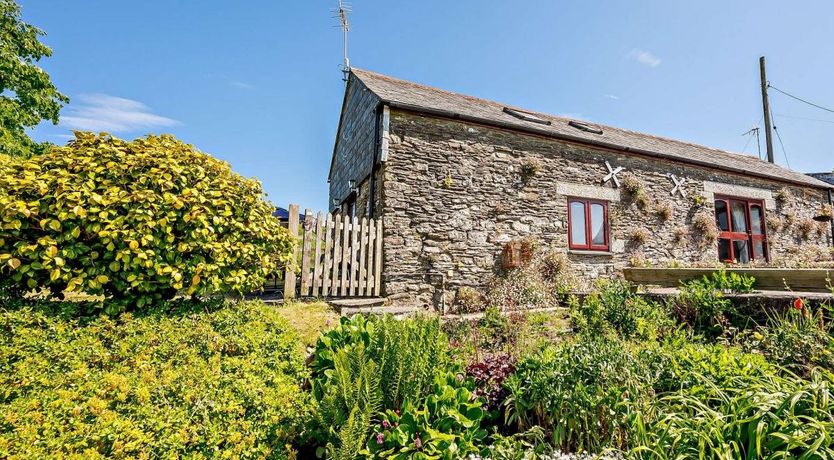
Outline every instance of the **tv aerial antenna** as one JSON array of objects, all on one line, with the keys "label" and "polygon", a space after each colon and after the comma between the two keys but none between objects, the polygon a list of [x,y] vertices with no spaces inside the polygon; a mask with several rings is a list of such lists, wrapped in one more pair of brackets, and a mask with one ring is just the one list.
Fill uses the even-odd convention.
[{"label": "tv aerial antenna", "polygon": [[348,35],[350,28],[350,24],[347,16],[352,12],[352,5],[342,0],[339,0],[338,4],[338,8],[334,10],[334,17],[338,19],[340,28],[342,29],[343,35],[343,63],[341,67],[341,70],[343,74],[343,81],[347,81],[350,70],[350,63],[348,55]]}]

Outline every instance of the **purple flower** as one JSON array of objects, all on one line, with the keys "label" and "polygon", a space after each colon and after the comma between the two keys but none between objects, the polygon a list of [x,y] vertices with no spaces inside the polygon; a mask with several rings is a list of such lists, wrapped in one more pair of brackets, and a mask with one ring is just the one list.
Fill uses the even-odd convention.
[{"label": "purple flower", "polygon": [[384,441],[383,439],[383,435],[382,433],[378,433],[376,437],[376,441],[378,445],[382,445]]},{"label": "purple flower", "polygon": [[414,445],[416,449],[421,449],[422,446],[422,442],[419,436],[415,437]]}]

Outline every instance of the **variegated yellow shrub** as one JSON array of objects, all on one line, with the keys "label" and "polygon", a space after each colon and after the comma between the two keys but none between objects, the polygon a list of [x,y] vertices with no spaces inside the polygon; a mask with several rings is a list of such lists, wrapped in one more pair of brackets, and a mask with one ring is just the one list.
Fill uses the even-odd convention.
[{"label": "variegated yellow shrub", "polygon": [[126,141],[104,134],[76,133],[76,138],[64,146],[31,160],[2,161],[0,176],[0,281],[27,289],[47,289],[57,296],[72,291],[108,297],[106,310],[110,313],[127,308],[138,308],[176,295],[197,296],[246,292],[260,287],[267,276],[285,263],[292,248],[292,238],[272,215],[274,207],[265,200],[260,182],[233,173],[228,165],[166,134]]},{"label": "variegated yellow shrub", "polygon": [[9,459],[277,459],[296,458],[292,452],[314,412],[315,404],[302,386],[308,374],[304,364],[304,353],[298,337],[277,309],[259,302],[171,302],[138,312],[128,312],[118,315],[80,318],[73,312],[65,311],[69,304],[43,302],[10,309],[0,299],[0,458]]}]

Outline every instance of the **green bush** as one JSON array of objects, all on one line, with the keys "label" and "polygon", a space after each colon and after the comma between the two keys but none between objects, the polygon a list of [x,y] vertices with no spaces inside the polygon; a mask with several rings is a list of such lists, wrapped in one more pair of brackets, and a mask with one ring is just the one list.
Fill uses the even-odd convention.
[{"label": "green bush", "polygon": [[[447,424],[446,420],[455,410],[449,404],[482,406],[483,401],[473,397],[461,369],[450,360],[445,335],[441,332],[439,319],[420,316],[400,321],[391,316],[365,318],[358,315],[349,319],[343,318],[339,326],[321,336],[317,344],[312,363],[313,373],[313,393],[319,404],[318,427],[314,432],[313,441],[319,446],[318,455],[336,459],[351,459],[371,454],[366,450],[372,431],[373,421],[381,422],[391,417],[390,411],[400,411],[403,417],[409,414],[415,426],[401,431],[396,439],[390,438],[384,449],[392,448],[390,443],[413,444],[422,436],[418,444],[433,439],[438,442],[433,448],[454,444],[459,451],[473,452],[472,442],[477,439],[483,414],[465,423]],[[441,434],[455,438],[451,439],[434,432],[441,428],[449,430]],[[449,392],[457,394],[449,400]],[[467,401],[459,401],[465,393]],[[450,373],[456,378],[445,379]],[[436,439],[425,436],[436,434]]]},{"label": "green bush", "polygon": [[814,366],[822,366],[834,372],[834,329],[825,316],[823,308],[819,307],[813,310],[803,303],[798,303],[802,308],[770,314],[766,324],[753,331],[744,331],[739,340],[745,349],[763,354],[771,361],[802,375],[807,375]]},{"label": "green bush", "polygon": [[618,280],[609,280],[598,283],[597,289],[581,300],[574,297],[570,300],[571,317],[574,327],[579,333],[589,337],[615,334],[625,339],[656,340],[676,327],[663,307],[635,293],[632,285],[627,282]]},{"label": "green bush", "polygon": [[76,138],[63,147],[37,158],[4,164],[0,176],[0,278],[26,289],[48,288],[55,296],[71,291],[111,297],[106,309],[109,314],[125,308],[141,308],[154,301],[174,298],[176,294],[204,296],[232,292],[238,293],[260,288],[266,277],[288,260],[293,239],[272,216],[274,207],[263,199],[261,184],[233,173],[227,163],[215,159],[170,136],[150,136],[128,142],[104,134],[76,133]]},{"label": "green bush", "polygon": [[552,444],[565,451],[583,451],[598,452],[607,447],[621,448],[626,446],[629,439],[629,421],[633,413],[645,410],[652,395],[652,377],[647,366],[621,342],[615,341],[583,339],[577,342],[548,348],[536,355],[526,357],[516,364],[516,372],[504,382],[510,394],[506,403],[507,424],[521,430],[539,425],[549,434]]},{"label": "green bush", "polygon": [[60,304],[0,311],[0,458],[38,459],[43,458],[282,458],[310,418],[312,400],[301,388],[306,372],[298,341],[276,309],[256,303],[167,306],[165,315],[155,311],[78,320]]},{"label": "green bush", "polygon": [[736,384],[740,381],[751,382],[778,374],[778,370],[761,355],[743,352],[740,348],[717,344],[699,344],[679,337],[657,345],[642,347],[640,358],[650,366],[656,379],[653,385],[657,393],[676,391],[684,389],[693,394],[713,385],[724,386],[731,384]]},{"label": "green bush", "polygon": [[756,283],[755,278],[730,272],[721,269],[699,279],[694,280],[681,284],[679,295],[670,302],[671,308],[678,320],[700,333],[704,333],[712,336],[719,335],[730,322],[731,317],[736,316],[733,303],[724,295],[728,293],[747,293],[752,291]]}]

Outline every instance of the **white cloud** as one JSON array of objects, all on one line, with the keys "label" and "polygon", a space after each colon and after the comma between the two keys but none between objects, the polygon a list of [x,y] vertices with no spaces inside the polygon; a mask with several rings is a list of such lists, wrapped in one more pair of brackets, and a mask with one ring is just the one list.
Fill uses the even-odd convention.
[{"label": "white cloud", "polygon": [[228,80],[228,84],[233,87],[238,89],[251,90],[255,88],[252,84],[243,81],[233,80]]},{"label": "white cloud", "polygon": [[84,130],[97,132],[104,131],[112,133],[132,132],[139,130],[175,126],[180,124],[178,121],[152,113],[149,107],[139,101],[102,94],[82,94],[76,98],[80,103],[76,106],[69,105],[65,114],[61,116],[61,124],[72,129]]},{"label": "white cloud", "polygon": [[629,59],[631,59],[650,67],[656,67],[660,65],[662,61],[661,59],[650,52],[645,50],[634,48],[625,56]]},{"label": "white cloud", "polygon": [[605,98],[613,100],[619,100],[620,98],[621,97],[614,95],[610,94],[606,94],[602,96],[606,97]]}]

